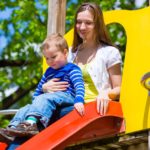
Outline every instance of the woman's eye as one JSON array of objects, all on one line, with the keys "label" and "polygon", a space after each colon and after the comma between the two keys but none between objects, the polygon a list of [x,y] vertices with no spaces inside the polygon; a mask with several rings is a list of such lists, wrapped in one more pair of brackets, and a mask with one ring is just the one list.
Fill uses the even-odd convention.
[{"label": "woman's eye", "polygon": [[77,21],[77,24],[82,24],[82,21]]},{"label": "woman's eye", "polygon": [[92,21],[85,21],[77,20],[77,25],[81,25],[83,22],[86,26],[90,26],[94,24],[94,22]]},{"label": "woman's eye", "polygon": [[85,24],[88,25],[92,25],[94,23],[90,21],[86,21]]}]

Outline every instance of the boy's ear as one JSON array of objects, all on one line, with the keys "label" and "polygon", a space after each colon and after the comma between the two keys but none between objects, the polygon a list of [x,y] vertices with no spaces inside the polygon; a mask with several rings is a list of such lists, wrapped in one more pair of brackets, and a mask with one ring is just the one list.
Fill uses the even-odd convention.
[{"label": "boy's ear", "polygon": [[64,54],[67,55],[68,55],[68,50],[66,49],[64,49]]}]

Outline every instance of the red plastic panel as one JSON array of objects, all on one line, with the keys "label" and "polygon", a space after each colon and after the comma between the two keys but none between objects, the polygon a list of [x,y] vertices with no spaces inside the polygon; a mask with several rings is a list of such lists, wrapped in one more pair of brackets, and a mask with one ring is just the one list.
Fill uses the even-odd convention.
[{"label": "red plastic panel", "polygon": [[86,112],[84,117],[79,116],[75,109],[74,111],[73,111],[56,122],[31,139],[26,142],[20,146],[17,150],[21,150],[36,149],[44,150],[51,149],[58,149],[58,150],[62,149],[68,145],[74,143],[83,141],[92,140],[98,138],[115,135],[117,134],[125,131],[123,115],[121,107],[121,104],[118,102],[110,101],[108,111],[106,115],[104,116],[100,116],[96,111],[96,102],[93,102],[86,104],[85,108]]},{"label": "red plastic panel", "polygon": [[7,146],[7,144],[0,142],[0,150],[5,150]]}]

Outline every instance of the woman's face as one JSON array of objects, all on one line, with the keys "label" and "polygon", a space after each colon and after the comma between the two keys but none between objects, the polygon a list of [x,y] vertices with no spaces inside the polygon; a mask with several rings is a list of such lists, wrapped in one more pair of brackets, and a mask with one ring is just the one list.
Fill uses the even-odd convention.
[{"label": "woman's face", "polygon": [[89,41],[93,40],[94,36],[94,19],[92,14],[87,10],[81,12],[79,12],[77,16],[76,24],[76,28],[77,32],[81,39],[82,37],[83,41]]}]

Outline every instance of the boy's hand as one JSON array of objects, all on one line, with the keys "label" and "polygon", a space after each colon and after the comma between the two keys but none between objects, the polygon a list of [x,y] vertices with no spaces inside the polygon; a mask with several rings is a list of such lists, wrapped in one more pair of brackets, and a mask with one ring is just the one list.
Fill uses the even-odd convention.
[{"label": "boy's hand", "polygon": [[80,102],[79,102],[77,103],[75,103],[74,106],[75,108],[82,117],[85,113],[84,106],[84,104]]}]

